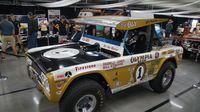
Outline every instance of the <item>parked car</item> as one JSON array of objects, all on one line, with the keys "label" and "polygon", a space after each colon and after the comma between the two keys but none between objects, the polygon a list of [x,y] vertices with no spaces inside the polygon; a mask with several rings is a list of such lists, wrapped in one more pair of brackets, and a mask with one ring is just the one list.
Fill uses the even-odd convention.
[{"label": "parked car", "polygon": [[198,60],[200,53],[200,35],[198,34],[190,34],[190,35],[183,37],[176,38],[173,42],[174,45],[182,46],[184,50],[183,56],[186,57],[188,57],[192,54],[196,56],[196,61]]},{"label": "parked car", "polygon": [[[26,55],[27,65],[29,76],[36,84],[38,88],[50,101],[59,103],[60,112],[95,112],[100,111],[104,103],[105,95],[107,93],[111,93],[113,94],[131,87],[148,81],[152,89],[156,92],[161,93],[166,91],[171,85],[174,79],[176,69],[182,58],[183,49],[181,47],[169,45],[161,46],[154,46],[152,43],[155,31],[154,28],[154,24],[168,21],[164,19],[134,19],[130,17],[107,16],[103,17],[100,17],[95,17],[74,19],[75,23],[82,25],[83,33],[79,43],[70,43],[59,45],[35,48],[29,50]],[[102,26],[104,31],[96,33],[96,26]]]}]

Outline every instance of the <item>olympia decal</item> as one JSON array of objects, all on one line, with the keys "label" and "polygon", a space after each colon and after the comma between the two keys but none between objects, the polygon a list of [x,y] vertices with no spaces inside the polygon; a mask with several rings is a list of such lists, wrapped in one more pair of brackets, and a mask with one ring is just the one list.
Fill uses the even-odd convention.
[{"label": "olympia decal", "polygon": [[146,62],[148,60],[154,59],[153,58],[152,54],[148,54],[146,55],[134,57],[131,57],[130,62],[133,63],[135,62],[140,63]]}]

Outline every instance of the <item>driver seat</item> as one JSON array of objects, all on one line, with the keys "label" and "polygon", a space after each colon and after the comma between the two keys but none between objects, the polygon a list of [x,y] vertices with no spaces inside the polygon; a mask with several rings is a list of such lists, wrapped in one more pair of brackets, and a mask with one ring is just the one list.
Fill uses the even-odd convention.
[{"label": "driver seat", "polygon": [[142,53],[146,52],[147,48],[147,42],[146,35],[144,34],[139,34],[138,38],[136,42],[134,52],[133,50],[134,54],[136,54]]}]

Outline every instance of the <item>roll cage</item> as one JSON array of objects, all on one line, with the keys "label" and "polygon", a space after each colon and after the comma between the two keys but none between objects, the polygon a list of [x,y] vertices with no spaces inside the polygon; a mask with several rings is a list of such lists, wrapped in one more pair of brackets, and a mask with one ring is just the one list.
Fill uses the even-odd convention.
[{"label": "roll cage", "polygon": [[[79,24],[82,24],[84,27],[82,31],[83,31],[83,35],[80,41],[84,43],[86,43],[92,45],[96,43],[100,44],[101,49],[106,49],[119,54],[121,56],[131,55],[140,53],[149,52],[152,50],[152,44],[154,33],[154,24],[164,22],[168,20],[164,19],[140,19],[135,20],[134,18],[128,17],[118,16],[114,17],[108,16],[104,16],[106,17],[97,17],[83,18],[75,19],[74,21]],[[121,36],[121,40],[116,40],[116,32],[122,32],[120,38]],[[94,30],[95,28],[95,31],[88,31],[90,30]],[[98,30],[102,30],[100,31],[98,33]],[[93,26],[93,28],[89,27]],[[96,27],[98,26],[99,28]]]}]

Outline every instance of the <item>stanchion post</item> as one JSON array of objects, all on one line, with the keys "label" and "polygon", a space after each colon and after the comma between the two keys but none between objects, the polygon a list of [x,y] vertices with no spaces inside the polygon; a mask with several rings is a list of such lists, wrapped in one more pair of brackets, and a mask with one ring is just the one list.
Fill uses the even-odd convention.
[{"label": "stanchion post", "polygon": [[[0,81],[3,80],[7,80],[8,78],[8,77],[1,74],[1,69],[0,71]],[[1,55],[2,51],[0,48],[0,53]]]}]

